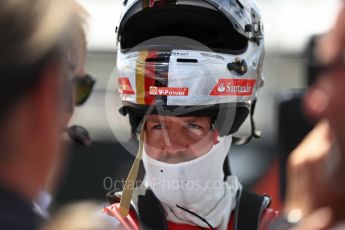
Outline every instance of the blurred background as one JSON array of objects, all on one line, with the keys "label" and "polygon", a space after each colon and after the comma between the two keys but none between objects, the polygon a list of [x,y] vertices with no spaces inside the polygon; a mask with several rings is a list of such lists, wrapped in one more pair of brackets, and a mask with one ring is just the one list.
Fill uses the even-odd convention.
[{"label": "blurred background", "polygon": [[[304,127],[296,114],[300,114],[299,102],[294,106],[286,108],[281,104],[293,98],[298,89],[305,88],[307,80],[303,51],[310,36],[315,34],[319,34],[329,30],[339,9],[339,0],[291,0],[287,1],[279,0],[258,0],[265,26],[266,58],[264,63],[265,85],[260,93],[255,115],[257,126],[262,132],[262,138],[241,147],[233,147],[230,153],[230,161],[232,173],[237,175],[246,187],[261,193],[268,193],[274,198],[273,206],[278,209],[280,196],[284,179],[284,161],[288,152],[301,138],[308,126]],[[134,157],[125,151],[117,141],[108,124],[105,107],[105,97],[107,85],[109,78],[114,72],[116,52],[116,43],[115,28],[119,19],[121,6],[123,1],[119,0],[78,0],[90,12],[88,43],[88,53],[86,67],[87,72],[92,73],[97,79],[94,92],[87,102],[83,107],[77,108],[71,124],[80,124],[88,129],[95,143],[90,147],[71,146],[70,158],[62,185],[57,194],[56,206],[60,206],[66,202],[88,198],[104,199],[106,193],[116,187],[114,181],[125,179]],[[248,133],[250,127],[247,122],[238,135]]]}]

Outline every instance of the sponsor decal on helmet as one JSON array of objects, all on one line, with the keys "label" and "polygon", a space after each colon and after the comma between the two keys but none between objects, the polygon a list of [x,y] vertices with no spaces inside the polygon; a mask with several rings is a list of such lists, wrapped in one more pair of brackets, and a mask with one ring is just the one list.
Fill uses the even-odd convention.
[{"label": "sponsor decal on helmet", "polygon": [[189,54],[189,52],[187,52],[175,51],[177,52],[173,51],[172,54],[172,56],[188,56]]},{"label": "sponsor decal on helmet", "polygon": [[124,78],[120,78],[118,79],[119,89],[119,93],[121,94],[130,95],[134,95],[135,93],[132,88],[132,87],[128,78],[122,77]]},{"label": "sponsor decal on helmet", "polygon": [[189,92],[189,89],[185,87],[183,88],[163,87],[159,87],[151,86],[150,89],[150,95],[161,96],[188,96]]},{"label": "sponsor decal on helmet", "polygon": [[156,2],[159,2],[159,0],[150,0],[149,2],[149,6],[150,8],[153,7]]},{"label": "sponsor decal on helmet", "polygon": [[224,60],[226,59],[222,56],[217,54],[202,53],[199,54],[205,57],[213,58],[218,59]]},{"label": "sponsor decal on helmet", "polygon": [[143,8],[150,8],[163,6],[167,4],[176,4],[176,0],[143,0]]},{"label": "sponsor decal on helmet", "polygon": [[252,79],[220,79],[213,89],[210,94],[210,96],[251,96],[253,92],[255,84],[256,84],[256,80]]}]

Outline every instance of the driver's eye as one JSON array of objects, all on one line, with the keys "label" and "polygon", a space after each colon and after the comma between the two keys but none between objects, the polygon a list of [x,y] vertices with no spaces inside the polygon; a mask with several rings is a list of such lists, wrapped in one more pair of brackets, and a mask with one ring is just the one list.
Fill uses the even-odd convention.
[{"label": "driver's eye", "polygon": [[193,129],[201,129],[202,127],[197,124],[193,123],[189,124],[188,123],[188,128]]},{"label": "driver's eye", "polygon": [[162,124],[159,124],[152,126],[151,130],[152,129],[159,130],[167,128],[166,127],[166,125]]}]

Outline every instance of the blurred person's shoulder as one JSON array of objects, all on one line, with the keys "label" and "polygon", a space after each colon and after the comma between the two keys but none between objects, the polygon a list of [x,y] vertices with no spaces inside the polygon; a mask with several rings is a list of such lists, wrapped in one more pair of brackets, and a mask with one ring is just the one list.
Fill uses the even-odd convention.
[{"label": "blurred person's shoulder", "polygon": [[119,221],[103,213],[102,208],[106,205],[101,202],[97,201],[79,201],[63,206],[52,218],[50,222],[45,225],[44,230],[49,230],[72,229],[82,229],[106,230],[111,229],[119,230],[123,229]]}]

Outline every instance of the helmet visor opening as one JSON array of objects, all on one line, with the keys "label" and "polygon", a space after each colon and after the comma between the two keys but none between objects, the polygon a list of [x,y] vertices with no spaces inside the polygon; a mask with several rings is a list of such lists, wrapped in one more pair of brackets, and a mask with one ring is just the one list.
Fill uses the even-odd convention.
[{"label": "helmet visor opening", "polygon": [[239,54],[245,52],[248,46],[248,39],[237,32],[232,23],[222,14],[215,10],[198,7],[194,7],[185,5],[170,5],[160,8],[146,9],[132,16],[125,20],[120,29],[120,39],[122,52],[126,53],[129,50],[150,39],[163,36],[177,36],[189,38],[203,44],[215,52],[224,53]]}]

